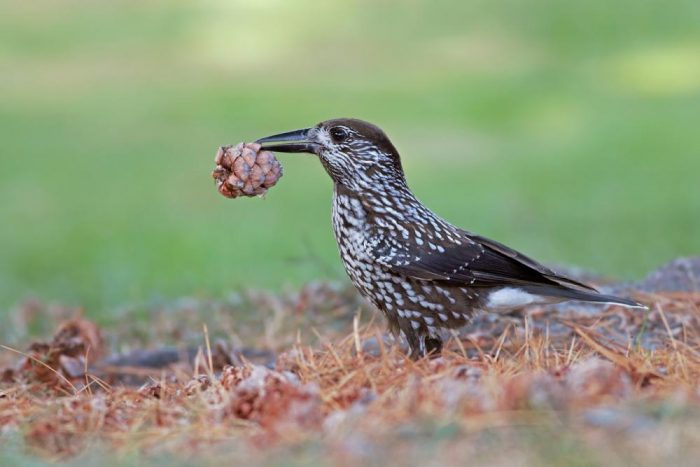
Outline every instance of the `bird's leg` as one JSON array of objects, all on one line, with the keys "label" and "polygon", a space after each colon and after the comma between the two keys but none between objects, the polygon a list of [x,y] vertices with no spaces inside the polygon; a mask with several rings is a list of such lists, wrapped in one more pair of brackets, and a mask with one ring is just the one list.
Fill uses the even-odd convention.
[{"label": "bird's leg", "polygon": [[428,335],[423,337],[425,344],[424,344],[426,355],[430,356],[431,358],[435,358],[441,356],[443,345],[443,343],[440,337]]},{"label": "bird's leg", "polygon": [[411,324],[410,321],[404,319],[400,319],[398,323],[400,333],[405,338],[409,348],[408,356],[413,360],[417,360],[425,356],[425,342],[423,338],[416,333]]},{"label": "bird's leg", "polygon": [[409,357],[414,360],[418,360],[427,356],[431,358],[439,357],[441,355],[443,344],[440,337],[427,334],[422,334],[418,335],[414,332],[405,333],[402,329],[402,332],[408,341],[409,347]]}]

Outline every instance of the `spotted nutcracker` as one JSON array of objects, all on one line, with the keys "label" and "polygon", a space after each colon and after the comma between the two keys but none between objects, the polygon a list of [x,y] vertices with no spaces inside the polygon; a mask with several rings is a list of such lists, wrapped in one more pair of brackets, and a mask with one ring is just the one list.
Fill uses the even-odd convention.
[{"label": "spotted nutcracker", "polygon": [[399,154],[384,132],[375,125],[356,119],[335,119],[320,123],[314,127],[270,136],[256,141],[266,150],[293,153],[302,152],[316,154],[334,183],[332,219],[335,236],[345,269],[358,290],[385,314],[392,331],[406,337],[413,359],[441,349],[440,328],[454,328],[464,325],[478,311],[505,312],[527,305],[573,300],[607,303],[636,308],[645,308],[635,301],[598,293],[594,288],[558,274],[530,258],[502,244],[454,226],[432,212],[417,199],[407,185]]}]

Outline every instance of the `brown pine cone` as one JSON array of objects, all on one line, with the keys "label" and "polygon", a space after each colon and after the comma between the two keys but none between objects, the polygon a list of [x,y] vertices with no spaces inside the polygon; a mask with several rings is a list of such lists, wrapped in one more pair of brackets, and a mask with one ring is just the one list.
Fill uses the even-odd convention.
[{"label": "brown pine cone", "polygon": [[217,165],[212,175],[215,180],[219,192],[226,197],[233,198],[240,196],[245,196],[249,197],[263,195],[270,187],[274,186],[282,175],[282,166],[270,151],[261,151],[261,145],[256,143],[240,143],[234,147],[230,145],[220,147],[216,155],[215,161]]}]

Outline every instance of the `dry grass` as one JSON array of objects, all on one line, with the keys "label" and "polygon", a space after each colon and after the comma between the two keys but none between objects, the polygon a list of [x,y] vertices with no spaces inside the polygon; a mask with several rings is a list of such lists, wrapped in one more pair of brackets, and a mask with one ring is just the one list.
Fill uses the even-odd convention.
[{"label": "dry grass", "polygon": [[[299,308],[316,306],[303,293],[291,299],[258,295],[266,312],[238,328],[257,329],[256,337],[242,341],[276,352],[274,368],[248,362],[221,342],[210,343],[206,329],[198,328],[202,348],[193,360],[161,368],[116,367],[105,363],[101,331],[81,317],[62,323],[51,342],[34,344],[22,355],[8,349],[4,358],[13,362],[3,373],[0,389],[0,424],[3,436],[20,435],[29,453],[48,459],[69,459],[87,452],[105,450],[116,459],[131,455],[211,463],[225,462],[349,464],[359,462],[402,464],[483,462],[493,464],[627,464],[690,463],[700,455],[700,312],[700,294],[682,293],[638,297],[653,306],[647,313],[612,307],[602,311],[571,307],[557,310],[534,308],[519,316],[494,319],[485,315],[450,340],[442,357],[414,362],[384,336],[381,324],[359,319],[341,292],[333,300],[335,312],[300,314]],[[144,379],[140,386],[124,385],[124,373]]]}]

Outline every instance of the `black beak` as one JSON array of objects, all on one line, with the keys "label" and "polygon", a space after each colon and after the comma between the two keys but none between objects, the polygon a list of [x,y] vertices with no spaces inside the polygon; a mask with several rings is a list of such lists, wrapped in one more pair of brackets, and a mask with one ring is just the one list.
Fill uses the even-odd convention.
[{"label": "black beak", "polygon": [[319,144],[309,140],[310,128],[303,129],[279,134],[259,139],[255,142],[262,145],[262,149],[278,152],[295,153],[311,153],[318,154]]}]

